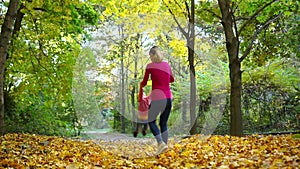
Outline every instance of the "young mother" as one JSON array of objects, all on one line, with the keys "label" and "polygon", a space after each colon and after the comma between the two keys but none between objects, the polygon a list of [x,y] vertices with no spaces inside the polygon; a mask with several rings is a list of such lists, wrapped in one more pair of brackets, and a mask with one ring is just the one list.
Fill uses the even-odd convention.
[{"label": "young mother", "polygon": [[[151,102],[148,113],[148,121],[150,129],[152,133],[155,137],[158,143],[158,147],[157,154],[159,154],[167,150],[168,136],[168,129],[167,124],[171,110],[172,106],[172,93],[170,87],[170,83],[174,82],[174,77],[171,69],[169,65],[166,61],[163,61],[163,55],[157,46],[153,46],[149,51],[149,55],[152,62],[147,65],[143,80],[140,84],[141,89],[146,86],[150,75],[152,82],[152,89],[150,97]],[[160,114],[159,120],[159,124],[160,130],[155,122],[157,118]]]}]

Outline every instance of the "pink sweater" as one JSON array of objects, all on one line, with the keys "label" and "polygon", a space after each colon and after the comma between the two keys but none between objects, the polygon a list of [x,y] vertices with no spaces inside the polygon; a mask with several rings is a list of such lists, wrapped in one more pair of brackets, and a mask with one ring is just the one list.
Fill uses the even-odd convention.
[{"label": "pink sweater", "polygon": [[168,63],[164,61],[163,62],[157,63],[154,62],[150,63],[146,66],[146,70],[142,82],[140,83],[140,87],[143,87],[147,85],[147,82],[149,78],[149,76],[151,76],[152,82],[152,89],[150,97],[151,100],[159,100],[168,98],[172,98],[172,93],[170,89],[170,83],[174,82],[174,77],[171,69]]}]

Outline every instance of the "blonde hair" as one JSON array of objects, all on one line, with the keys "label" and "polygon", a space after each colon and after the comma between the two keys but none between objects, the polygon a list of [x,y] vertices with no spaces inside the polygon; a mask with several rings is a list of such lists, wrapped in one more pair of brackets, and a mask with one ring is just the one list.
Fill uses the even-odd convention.
[{"label": "blonde hair", "polygon": [[160,63],[158,62],[162,62],[163,58],[164,57],[162,53],[157,46],[153,46],[150,50],[149,53],[153,54],[153,62]]}]

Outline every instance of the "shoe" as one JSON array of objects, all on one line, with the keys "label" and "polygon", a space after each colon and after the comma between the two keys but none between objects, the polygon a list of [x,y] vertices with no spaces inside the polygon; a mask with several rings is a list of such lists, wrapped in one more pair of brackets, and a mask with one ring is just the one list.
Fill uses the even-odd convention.
[{"label": "shoe", "polygon": [[134,131],[133,134],[134,137],[137,137],[138,132],[136,131]]},{"label": "shoe", "polygon": [[142,133],[144,137],[146,134],[146,130],[143,130]]},{"label": "shoe", "polygon": [[168,146],[163,142],[158,145],[158,149],[156,155],[158,155],[164,152],[168,149]]}]

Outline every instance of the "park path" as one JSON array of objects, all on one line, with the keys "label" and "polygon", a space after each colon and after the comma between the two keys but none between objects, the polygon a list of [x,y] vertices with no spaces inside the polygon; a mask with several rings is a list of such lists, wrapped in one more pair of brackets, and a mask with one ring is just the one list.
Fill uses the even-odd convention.
[{"label": "park path", "polygon": [[[143,137],[141,133],[139,133],[137,138],[133,137],[133,135],[114,132],[89,131],[84,133],[87,137],[89,139],[103,147],[105,151],[108,151],[118,156],[120,156],[128,158],[145,158],[150,157],[155,155],[157,144],[155,140],[150,133]],[[172,148],[175,143],[176,142],[174,138],[169,138],[169,142],[168,144],[169,148]]]},{"label": "park path", "polygon": [[128,158],[144,158],[149,157],[154,155],[156,150],[156,143],[153,137],[149,136],[150,135],[144,136],[143,137],[141,133],[139,133],[137,138],[133,137],[133,135],[114,132],[88,131],[89,132],[84,132],[84,134],[86,138],[85,139],[91,140],[97,144],[104,148],[105,151],[108,151],[118,156],[120,156]]},{"label": "park path", "polygon": [[[112,142],[115,141],[124,140],[133,141],[149,139],[149,137],[145,137],[139,136],[138,138],[134,138],[132,135],[128,134],[119,133],[115,132],[87,132],[83,133],[86,134],[88,138],[99,140]],[[140,132],[139,134],[141,135]]]}]

